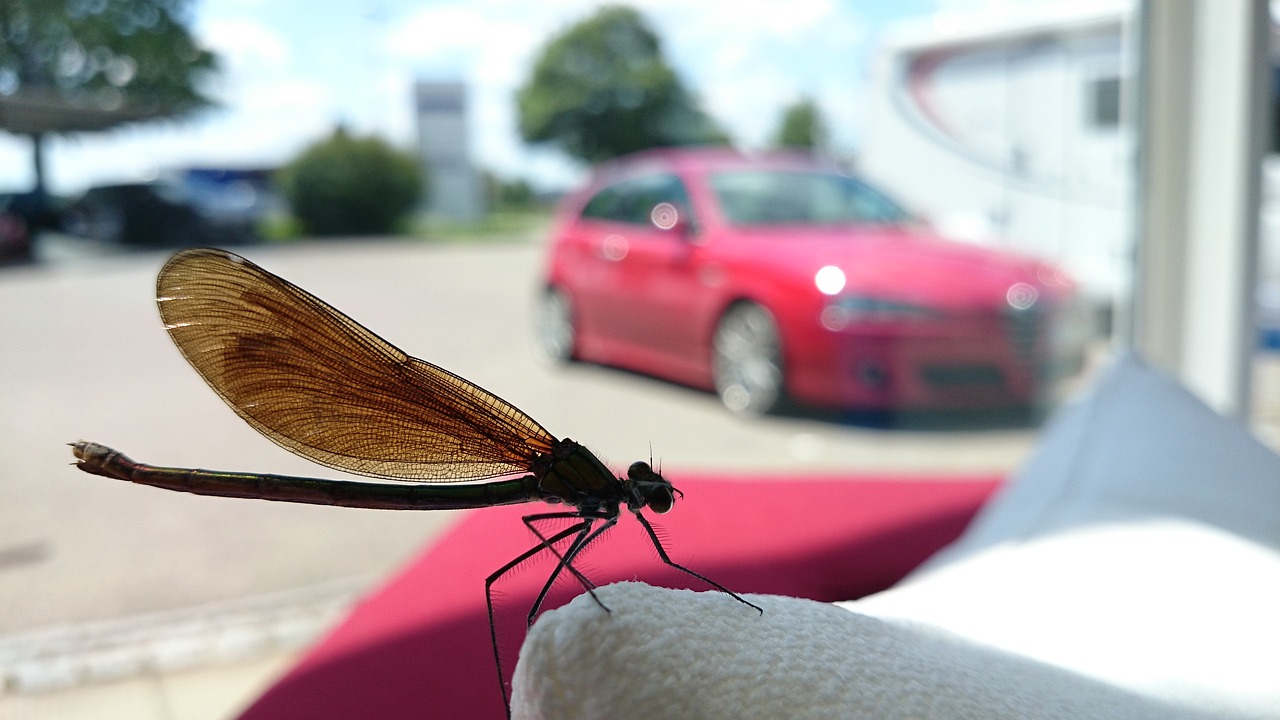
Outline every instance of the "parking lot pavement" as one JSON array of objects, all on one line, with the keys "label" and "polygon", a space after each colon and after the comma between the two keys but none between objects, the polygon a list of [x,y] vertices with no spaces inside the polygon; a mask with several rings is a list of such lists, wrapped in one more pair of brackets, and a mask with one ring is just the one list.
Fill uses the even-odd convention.
[{"label": "parking lot pavement", "polygon": [[[138,460],[166,465],[336,477],[275,447],[234,416],[185,363],[169,341],[154,310],[154,277],[166,255],[150,252],[5,269],[0,279],[0,495],[0,717],[224,718],[254,695],[355,598],[459,519],[458,513],[395,513],[202,498],[90,477],[71,468],[68,442],[84,438],[115,446]],[[591,365],[543,368],[530,353],[529,309],[540,261],[536,243],[437,246],[402,243],[320,243],[250,248],[244,254],[337,306],[407,351],[468,377],[524,409],[559,436],[573,436],[619,467],[652,454],[670,477],[689,470],[747,474],[775,470],[924,474],[1005,471],[1015,467],[1031,446],[1034,429],[1001,422],[884,430],[804,416],[743,420],[729,416],[710,394]]]}]

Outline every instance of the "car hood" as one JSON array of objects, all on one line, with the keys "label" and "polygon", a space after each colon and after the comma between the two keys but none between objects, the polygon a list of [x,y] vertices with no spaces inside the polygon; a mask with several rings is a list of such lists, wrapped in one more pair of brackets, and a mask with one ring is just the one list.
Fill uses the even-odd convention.
[{"label": "car hood", "polygon": [[740,233],[743,242],[755,246],[753,254],[770,258],[769,263],[778,270],[803,276],[810,282],[818,269],[831,264],[842,269],[847,281],[841,295],[868,294],[883,298],[950,308],[1003,305],[1011,287],[1021,282],[1031,286],[1039,293],[1056,291],[1043,283],[1042,262],[1010,252],[947,240],[938,236],[903,228],[856,229],[852,228],[774,228]]}]

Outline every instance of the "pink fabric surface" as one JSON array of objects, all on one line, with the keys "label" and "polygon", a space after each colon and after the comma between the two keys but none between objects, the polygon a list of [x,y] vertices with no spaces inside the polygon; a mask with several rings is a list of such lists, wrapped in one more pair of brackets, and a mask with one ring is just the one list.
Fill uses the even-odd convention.
[{"label": "pink fabric surface", "polygon": [[[757,476],[746,478],[667,473],[685,494],[667,516],[646,515],[654,522],[672,559],[739,592],[768,593],[826,601],[849,600],[887,588],[959,534],[1001,480],[996,476],[931,478],[851,476]],[[474,511],[443,538],[408,563],[399,574],[364,599],[351,614],[241,716],[245,720],[305,718],[504,718],[484,601],[484,578],[535,543],[519,517],[554,508],[529,504]],[[617,527],[589,549],[576,565],[597,585],[633,579],[667,587],[705,589],[697,580],[663,565],[635,519],[623,516]],[[525,631],[527,609],[555,563],[547,558],[522,565],[497,584],[497,621],[505,677],[509,681]],[[543,609],[557,608],[583,591],[573,578],[558,583]]]}]

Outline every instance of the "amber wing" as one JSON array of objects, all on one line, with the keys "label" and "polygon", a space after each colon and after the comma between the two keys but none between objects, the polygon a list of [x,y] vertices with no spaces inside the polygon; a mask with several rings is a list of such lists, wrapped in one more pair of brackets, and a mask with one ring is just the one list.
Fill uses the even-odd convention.
[{"label": "amber wing", "polygon": [[198,247],[178,253],[162,269],[157,280],[157,302],[167,330],[184,356],[231,408],[259,432],[290,451],[327,466],[373,477],[432,482],[475,480],[528,472],[535,452],[548,452],[557,440],[532,418],[493,394],[441,368],[409,356],[312,294],[230,252]]}]

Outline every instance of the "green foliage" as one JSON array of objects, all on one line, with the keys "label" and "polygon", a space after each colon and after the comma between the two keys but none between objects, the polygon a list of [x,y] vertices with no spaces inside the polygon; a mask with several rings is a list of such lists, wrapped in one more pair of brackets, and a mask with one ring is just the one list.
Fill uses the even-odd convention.
[{"label": "green foliage", "polygon": [[491,172],[485,172],[483,178],[489,207],[498,210],[518,210],[532,207],[535,201],[533,189],[528,182],[522,179],[505,179]]},{"label": "green foliage", "polygon": [[552,214],[549,208],[537,206],[519,209],[494,209],[487,213],[477,222],[451,222],[443,219],[419,217],[411,229],[412,234],[421,239],[436,243],[519,243],[526,244],[538,242],[550,232]]},{"label": "green foliage", "polygon": [[807,98],[794,103],[785,110],[775,141],[776,146],[781,147],[811,149],[810,150],[826,148],[828,137],[827,131],[819,109],[812,100]]},{"label": "green foliage", "polygon": [[604,6],[593,16],[553,38],[542,51],[529,80],[517,94],[521,134],[527,142],[553,143],[573,156],[593,163],[650,147],[728,142],[726,134],[708,117],[663,58],[659,39],[635,10],[621,6]]},{"label": "green foliage", "polygon": [[187,28],[190,0],[0,0],[0,94],[52,95],[70,103],[92,103],[107,109],[130,108],[138,111],[179,113],[212,104],[198,87],[216,71],[216,56],[199,48]]},{"label": "green foliage", "polygon": [[283,170],[279,178],[281,187],[304,233],[316,235],[390,234],[398,230],[400,222],[421,202],[424,180],[420,165],[414,156],[398,151],[376,137],[353,137],[340,127],[330,137],[311,146]]}]

